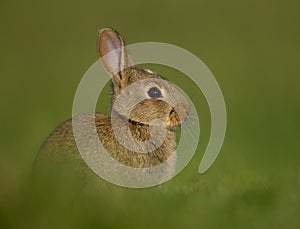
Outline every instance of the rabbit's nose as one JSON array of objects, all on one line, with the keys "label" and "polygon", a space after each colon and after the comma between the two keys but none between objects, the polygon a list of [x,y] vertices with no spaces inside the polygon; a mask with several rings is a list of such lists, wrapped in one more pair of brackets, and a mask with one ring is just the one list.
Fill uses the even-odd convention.
[{"label": "rabbit's nose", "polygon": [[188,116],[190,112],[190,107],[188,103],[187,104],[183,104],[183,106],[182,106],[185,113],[185,115],[187,115]]},{"label": "rabbit's nose", "polygon": [[185,120],[187,117],[188,115],[189,117],[190,109],[189,104],[184,104],[186,103],[178,105],[178,113],[180,117],[181,118]]},{"label": "rabbit's nose", "polygon": [[187,120],[190,113],[190,108],[188,104],[178,104],[174,107],[174,111],[178,114],[180,121],[181,122],[185,122]]}]

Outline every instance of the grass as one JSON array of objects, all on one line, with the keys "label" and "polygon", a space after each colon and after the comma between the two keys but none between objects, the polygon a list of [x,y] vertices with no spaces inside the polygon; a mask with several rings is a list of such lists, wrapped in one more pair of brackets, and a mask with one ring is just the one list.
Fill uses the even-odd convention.
[{"label": "grass", "polygon": [[[88,227],[121,228],[148,228],[157,227],[196,228],[200,227],[209,228],[263,228],[267,227],[276,228],[281,228],[288,224],[290,228],[296,228],[299,223],[298,215],[299,209],[299,197],[298,193],[299,187],[299,171],[296,175],[293,167],[287,168],[282,165],[276,168],[264,168],[252,166],[241,158],[236,166],[230,165],[225,156],[220,156],[219,160],[207,174],[199,175],[196,171],[195,160],[180,174],[174,179],[160,187],[134,190],[114,187],[107,192],[99,190],[82,190],[75,179],[53,179],[53,174],[37,186],[26,182],[16,187],[10,187],[10,193],[5,193],[2,188],[1,195],[6,197],[1,199],[1,223],[4,228],[83,228]],[[59,177],[70,178],[61,173]]]}]

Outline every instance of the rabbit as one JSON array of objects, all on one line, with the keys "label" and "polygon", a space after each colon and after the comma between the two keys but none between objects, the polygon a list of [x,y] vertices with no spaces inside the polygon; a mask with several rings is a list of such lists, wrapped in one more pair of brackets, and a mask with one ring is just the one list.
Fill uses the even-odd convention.
[{"label": "rabbit", "polygon": [[[133,65],[132,59],[126,50],[124,42],[119,33],[110,28],[105,28],[100,30],[97,34],[98,55],[104,68],[111,77],[112,85],[111,99],[112,111],[115,115],[110,117],[104,114],[99,113],[85,114],[79,115],[62,123],[50,134],[41,147],[38,156],[37,161],[47,160],[64,162],[69,161],[76,162],[80,170],[95,177],[99,180],[103,180],[92,171],[87,165],[79,152],[75,139],[73,130],[74,120],[78,123],[84,122],[96,128],[97,136],[109,156],[121,164],[133,168],[137,168],[146,169],[144,175],[151,173],[150,169],[164,162],[168,165],[152,174],[157,178],[163,180],[174,175],[176,167],[176,134],[175,129],[185,122],[188,118],[190,110],[188,101],[184,95],[168,81],[160,75],[149,70],[145,69],[140,69]],[[150,139],[156,139],[151,142],[152,149],[145,149],[145,144],[141,147],[148,152],[140,152],[141,148],[132,149],[135,144],[130,144],[131,148],[126,146],[126,142],[128,137],[123,130],[128,128],[132,138],[137,144],[145,142]],[[89,135],[83,132],[88,142],[86,145],[91,148],[89,152],[89,156],[92,162],[98,152],[93,150],[96,146],[92,140],[90,140]],[[99,164],[97,169],[109,172],[118,172],[117,169],[103,161],[103,163]],[[142,101],[138,102],[129,112],[130,101],[136,98],[142,98]],[[136,179],[143,180],[143,174],[136,171]],[[131,86],[137,84],[137,86],[130,91],[125,92]],[[117,132],[123,132],[119,138],[115,137]],[[164,135],[158,134],[159,131],[164,133]],[[126,178],[126,174],[119,175]],[[116,129],[113,128],[112,123],[114,123]],[[160,122],[155,125],[155,120]],[[155,128],[151,130],[151,124]],[[113,105],[118,102],[118,106]],[[111,55],[107,58],[107,54]],[[164,136],[163,140],[160,136]]]}]

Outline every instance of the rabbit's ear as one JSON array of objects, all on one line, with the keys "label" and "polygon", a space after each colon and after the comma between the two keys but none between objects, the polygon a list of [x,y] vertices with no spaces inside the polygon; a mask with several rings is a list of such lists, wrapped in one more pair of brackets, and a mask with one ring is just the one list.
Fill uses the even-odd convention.
[{"label": "rabbit's ear", "polygon": [[[116,77],[120,80],[124,80],[122,74],[122,70],[123,70],[132,65],[132,61],[130,57],[128,55],[125,49],[124,41],[118,33],[112,29],[108,28],[104,28],[98,32],[98,42],[97,40],[98,46],[98,53],[103,65],[108,72],[112,77]],[[109,53],[111,53],[109,55],[105,55]]]}]

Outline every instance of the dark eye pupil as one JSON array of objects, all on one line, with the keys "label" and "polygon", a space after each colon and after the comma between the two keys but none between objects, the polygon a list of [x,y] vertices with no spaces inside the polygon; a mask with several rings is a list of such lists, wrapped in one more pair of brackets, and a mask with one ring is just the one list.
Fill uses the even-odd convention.
[{"label": "dark eye pupil", "polygon": [[156,99],[162,97],[161,92],[157,87],[153,87],[149,89],[148,94],[152,99]]}]

